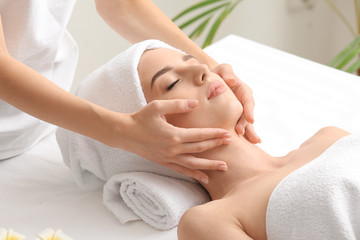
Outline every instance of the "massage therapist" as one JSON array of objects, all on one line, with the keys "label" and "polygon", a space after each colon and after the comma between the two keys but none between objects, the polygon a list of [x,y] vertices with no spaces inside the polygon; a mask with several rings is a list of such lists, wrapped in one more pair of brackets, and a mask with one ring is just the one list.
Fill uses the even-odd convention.
[{"label": "massage therapist", "polygon": [[[218,170],[226,162],[214,160],[195,158],[191,154],[209,149],[228,142],[229,135],[224,129],[187,129],[177,128],[167,123],[164,117],[168,114],[192,111],[198,105],[195,100],[182,100],[154,101],[135,113],[125,113],[113,112],[79,98],[69,93],[76,67],[78,55],[78,47],[66,28],[76,0],[0,0],[0,160],[10,158],[25,152],[44,137],[54,130],[53,124],[90,137],[110,146],[130,151],[152,161],[199,180],[208,176],[200,170]],[[217,63],[207,55],[193,42],[160,10],[149,0],[96,0],[97,11],[108,24],[118,33],[132,43],[152,38],[159,39],[192,55],[222,77],[232,89],[245,108],[237,126],[237,132],[246,136],[250,142],[256,143],[260,141],[252,126],[254,103],[251,90],[235,76],[229,65]]]}]

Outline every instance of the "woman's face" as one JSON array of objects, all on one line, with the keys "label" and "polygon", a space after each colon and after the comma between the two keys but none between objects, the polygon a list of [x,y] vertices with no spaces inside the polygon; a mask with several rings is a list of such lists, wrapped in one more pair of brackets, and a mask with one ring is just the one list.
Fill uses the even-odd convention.
[{"label": "woman's face", "polygon": [[208,69],[207,65],[201,64],[193,57],[174,50],[163,48],[151,50],[146,51],[141,58],[138,67],[138,72],[145,97],[148,103],[154,100],[185,99],[197,99],[199,103],[197,107],[189,113],[173,114],[166,115],[167,121],[171,124],[178,127],[191,128],[218,127],[233,130],[241,115],[243,109],[241,104],[222,79],[222,78]]}]

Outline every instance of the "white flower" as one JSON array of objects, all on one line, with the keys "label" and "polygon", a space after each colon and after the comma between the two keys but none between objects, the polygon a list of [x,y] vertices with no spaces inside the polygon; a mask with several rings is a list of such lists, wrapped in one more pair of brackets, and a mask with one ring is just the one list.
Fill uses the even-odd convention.
[{"label": "white flower", "polygon": [[23,235],[15,232],[11,229],[10,228],[8,232],[6,229],[0,228],[0,240],[24,240],[26,237]]},{"label": "white flower", "polygon": [[[38,239],[37,237],[35,240],[74,240],[63,232],[61,229],[54,231],[53,229],[49,228],[48,228],[44,230],[39,234],[37,234]],[[2,240],[1,238],[0,240]]]}]

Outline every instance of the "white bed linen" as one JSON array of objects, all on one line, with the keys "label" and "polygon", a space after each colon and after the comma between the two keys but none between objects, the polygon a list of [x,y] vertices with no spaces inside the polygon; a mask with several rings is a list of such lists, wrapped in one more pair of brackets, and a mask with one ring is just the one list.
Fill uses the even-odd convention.
[{"label": "white bed linen", "polygon": [[[283,52],[239,37],[231,35],[208,47],[206,51],[218,61],[231,63],[238,76],[252,88],[256,102],[255,115],[255,128],[263,141],[260,146],[271,154],[282,155],[295,148],[322,127],[329,125],[335,125],[353,132],[360,132],[360,78]],[[11,228],[31,239],[35,238],[35,234],[48,227],[56,229],[60,228],[75,239],[93,240],[104,239],[125,239],[172,240],[176,239],[176,228],[169,231],[157,231],[141,221],[123,225],[102,205],[102,189],[89,191],[80,189],[75,183],[67,167],[63,163],[53,133],[29,151],[12,159],[0,162],[0,227]]]},{"label": "white bed linen", "polygon": [[220,63],[231,63],[236,74],[247,84],[252,88],[255,101],[255,129],[263,141],[259,146],[270,154],[277,156],[284,155],[289,151],[296,148],[321,128],[325,126],[337,126],[351,132],[360,132],[360,78],[354,75],[278,50],[234,35],[230,35],[211,46],[206,51]]},{"label": "white bed linen", "polygon": [[28,239],[34,239],[36,234],[48,227],[55,229],[62,229],[68,235],[78,240],[121,239],[127,240],[138,239],[155,240],[176,239],[176,228],[169,231],[160,231],[154,229],[143,222],[138,222],[122,225],[115,217],[102,203],[102,189],[87,191],[78,187],[74,181],[69,170],[62,162],[60,151],[55,140],[54,135],[50,135],[25,154],[0,162],[0,226],[7,229],[11,228],[20,233],[26,235]]}]

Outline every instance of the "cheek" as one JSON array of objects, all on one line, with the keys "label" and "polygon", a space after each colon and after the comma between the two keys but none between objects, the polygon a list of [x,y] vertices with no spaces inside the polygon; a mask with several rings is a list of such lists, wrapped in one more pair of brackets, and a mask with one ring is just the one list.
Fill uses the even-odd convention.
[{"label": "cheek", "polygon": [[198,106],[190,112],[183,113],[171,114],[166,115],[166,118],[169,123],[175,126],[185,128],[199,128],[208,127],[207,124],[206,117],[208,114],[210,109],[206,109],[203,97],[200,96],[201,91],[190,87],[186,88],[182,87],[180,92],[180,88],[173,91],[162,99],[197,99],[199,102]]},{"label": "cheek", "polygon": [[216,101],[208,102],[202,102],[200,101],[198,106],[193,111],[186,113],[174,114],[170,114],[166,116],[167,121],[171,124],[177,127],[188,128],[210,128],[214,127],[218,128],[231,129],[235,126],[241,115],[243,111],[242,105],[233,94],[227,94],[216,99]]},{"label": "cheek", "polygon": [[223,128],[230,128],[230,129],[235,126],[241,116],[243,112],[243,107],[242,105],[232,92],[229,92],[228,96],[226,96],[225,100],[221,107],[218,107],[217,114],[215,115],[219,118],[213,121],[218,121],[223,123]]},{"label": "cheek", "polygon": [[198,111],[194,110],[192,112],[186,113],[172,114],[166,115],[166,119],[168,123],[172,124],[174,126],[184,128],[199,128],[208,127],[205,120],[202,116],[205,116]]}]

